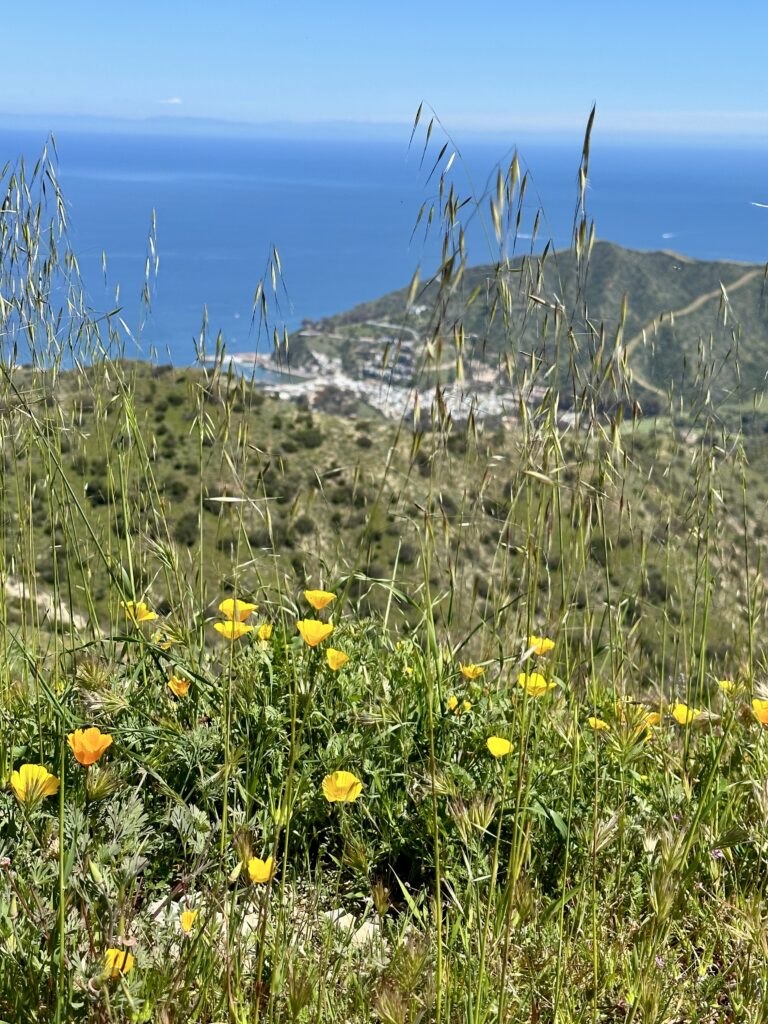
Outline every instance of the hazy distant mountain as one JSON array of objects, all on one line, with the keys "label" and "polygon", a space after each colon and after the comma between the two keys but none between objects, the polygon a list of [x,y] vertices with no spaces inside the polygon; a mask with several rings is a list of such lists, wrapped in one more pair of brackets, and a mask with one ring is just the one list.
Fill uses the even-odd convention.
[{"label": "hazy distant mountain", "polygon": [[23,115],[0,112],[0,130],[113,134],[258,138],[355,141],[397,141],[407,145],[412,125],[404,123],[382,123],[335,120],[312,122],[282,121],[240,121],[166,113],[147,117],[125,118],[71,114]]}]

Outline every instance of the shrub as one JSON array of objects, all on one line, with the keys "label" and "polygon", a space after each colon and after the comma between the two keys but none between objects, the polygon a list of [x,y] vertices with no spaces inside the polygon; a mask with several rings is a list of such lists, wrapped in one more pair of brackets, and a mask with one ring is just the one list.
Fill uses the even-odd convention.
[{"label": "shrub", "polygon": [[294,521],[293,526],[294,530],[300,535],[306,535],[313,532],[315,529],[315,524],[313,519],[307,515],[301,515]]},{"label": "shrub", "polygon": [[189,492],[189,485],[183,479],[177,478],[172,478],[166,486],[166,492],[170,498],[176,501],[180,501],[184,499]]},{"label": "shrub", "polygon": [[325,441],[321,432],[317,430],[309,428],[305,428],[295,432],[293,436],[297,444],[306,449],[316,449],[322,446]]},{"label": "shrub", "polygon": [[173,533],[174,537],[178,543],[190,547],[194,545],[198,539],[198,513],[195,511],[189,511],[180,517],[173,528]]}]

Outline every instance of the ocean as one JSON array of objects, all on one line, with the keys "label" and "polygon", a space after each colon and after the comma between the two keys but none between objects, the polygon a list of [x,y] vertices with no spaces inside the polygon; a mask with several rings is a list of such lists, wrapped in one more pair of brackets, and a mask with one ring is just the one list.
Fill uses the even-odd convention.
[{"label": "ocean", "polygon": [[[96,311],[111,309],[115,286],[119,283],[122,315],[136,337],[129,350],[138,355],[156,349],[158,358],[183,366],[194,362],[194,343],[207,307],[210,339],[220,331],[230,353],[271,349],[271,340],[257,335],[252,318],[253,297],[274,245],[279,250],[285,286],[272,308],[276,323],[294,330],[304,319],[315,320],[408,284],[417,265],[425,276],[437,265],[440,239],[436,231],[425,240],[424,222],[413,232],[420,206],[436,199],[436,178],[427,179],[441,142],[433,143],[422,164],[420,145],[394,142],[178,137],[63,132],[57,135],[60,180],[69,211],[71,243],[78,257],[90,302]],[[598,237],[641,250],[671,249],[693,258],[768,261],[768,210],[752,204],[768,202],[768,149],[593,144],[586,202]],[[516,251],[526,251],[537,207],[544,211],[539,238],[568,246],[576,201],[580,146],[536,142],[520,146],[521,161],[531,175]],[[507,167],[513,147],[485,141],[465,146],[449,172],[461,195],[483,193],[499,161]],[[473,215],[466,207],[469,261],[480,264],[499,257],[485,200]],[[139,332],[147,241],[153,208],[156,212],[159,273],[153,290],[151,315]],[[0,162],[39,155],[44,138],[40,132],[0,132]],[[107,288],[102,273],[102,250],[107,256]]]}]

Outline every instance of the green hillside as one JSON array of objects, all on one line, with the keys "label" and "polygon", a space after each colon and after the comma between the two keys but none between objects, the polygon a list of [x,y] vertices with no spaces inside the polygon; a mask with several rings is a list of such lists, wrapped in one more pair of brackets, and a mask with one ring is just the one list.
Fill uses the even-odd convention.
[{"label": "green hillside", "polygon": [[[706,523],[709,562],[718,584],[708,601],[707,656],[730,661],[735,631],[743,629],[749,609],[733,597],[743,591],[745,528],[754,565],[765,534],[768,454],[758,438],[720,458],[720,437],[711,429],[693,434],[664,419],[607,435],[563,436],[556,448],[544,436],[535,441],[517,425],[476,433],[397,433],[382,419],[350,419],[311,411],[268,397],[236,377],[124,362],[124,387],[115,392],[114,371],[62,372],[54,382],[25,370],[16,383],[26,397],[8,410],[2,490],[6,510],[3,537],[8,622],[40,622],[40,594],[66,586],[72,609],[96,633],[115,610],[109,573],[130,571],[135,585],[159,609],[180,616],[174,627],[184,632],[182,594],[190,584],[202,609],[234,587],[276,596],[296,579],[343,578],[366,609],[388,609],[396,630],[419,617],[414,609],[428,583],[440,622],[456,637],[487,621],[494,608],[507,607],[494,626],[502,632],[523,590],[537,619],[550,621],[566,610],[574,629],[608,603],[621,608],[621,617],[648,666],[647,683],[664,660],[675,664],[675,644],[663,650],[664,632],[697,630],[695,600],[701,551],[690,539]],[[11,581],[26,572],[35,574],[38,606],[32,612],[20,602]],[[716,511],[701,503],[707,488],[719,494]],[[19,485],[30,495],[31,522],[23,513]],[[61,452],[51,461],[52,442]]]},{"label": "green hillside", "polygon": [[[388,333],[410,344],[415,332],[421,341],[436,340],[443,359],[449,362],[456,357],[456,329],[464,328],[463,362],[466,373],[479,365],[504,366],[506,356],[516,356],[518,367],[527,364],[532,354],[546,366],[558,365],[558,385],[566,394],[572,390],[571,367],[575,345],[577,371],[586,378],[595,360],[604,366],[625,356],[634,381],[634,394],[655,400],[654,409],[671,389],[688,395],[708,385],[715,401],[742,399],[763,388],[768,350],[768,311],[764,266],[692,260],[669,252],[635,252],[600,240],[594,244],[586,267],[579,264],[573,251],[548,252],[545,256],[521,256],[498,265],[452,268],[449,283],[433,280],[416,293],[409,308],[406,288],[311,325],[317,335],[291,338],[291,354],[297,364],[307,364],[313,351],[341,352],[345,366],[355,366],[355,345],[368,323],[405,325],[405,329]],[[617,354],[616,341],[624,309],[621,348]],[[383,344],[375,354],[384,357]]]}]

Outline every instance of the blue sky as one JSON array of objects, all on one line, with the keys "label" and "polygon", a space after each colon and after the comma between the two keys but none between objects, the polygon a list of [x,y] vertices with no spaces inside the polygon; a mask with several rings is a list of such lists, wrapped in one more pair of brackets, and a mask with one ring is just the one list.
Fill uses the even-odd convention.
[{"label": "blue sky", "polygon": [[219,119],[257,123],[346,121],[400,124],[410,122],[422,98],[452,130],[518,130],[559,134],[582,129],[593,101],[598,105],[597,130],[607,133],[652,136],[768,139],[768,75],[764,72],[768,33],[768,4],[738,2],[603,2],[550,0],[549,4],[394,0],[383,3],[343,0],[270,2],[235,0],[133,0],[117,4],[103,0],[41,1],[34,6],[34,22],[4,50],[2,113],[49,118],[54,129],[57,115],[139,119],[160,116]]}]

